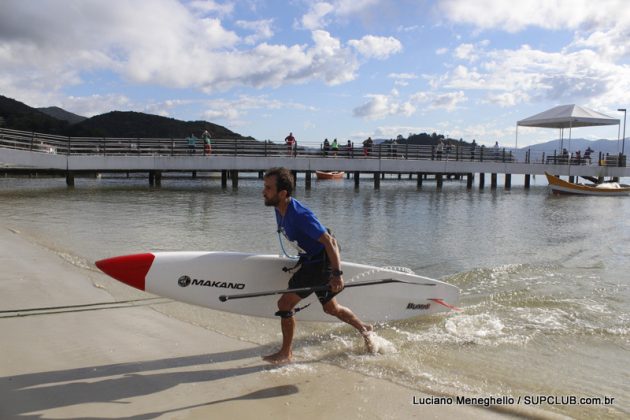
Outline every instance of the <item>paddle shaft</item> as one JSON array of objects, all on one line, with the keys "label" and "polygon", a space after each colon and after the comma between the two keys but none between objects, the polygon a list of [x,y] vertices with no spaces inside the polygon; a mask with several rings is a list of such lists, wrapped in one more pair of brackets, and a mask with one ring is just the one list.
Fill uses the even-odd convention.
[{"label": "paddle shaft", "polygon": [[[223,295],[219,296],[219,300],[223,302],[228,300],[248,298],[291,293],[315,292],[320,291],[329,290],[330,286],[328,284],[316,286],[300,288],[276,290],[251,293],[228,295]],[[344,288],[357,287],[382,284],[391,283],[402,283],[421,286],[435,286],[435,283],[418,283],[393,279],[380,279],[382,280],[363,281],[350,283],[345,285]]]}]

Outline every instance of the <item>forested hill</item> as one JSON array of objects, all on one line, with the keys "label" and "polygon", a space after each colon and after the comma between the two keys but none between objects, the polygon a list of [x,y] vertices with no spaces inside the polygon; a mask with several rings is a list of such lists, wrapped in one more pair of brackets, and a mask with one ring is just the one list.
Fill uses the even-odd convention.
[{"label": "forested hill", "polygon": [[45,114],[44,113],[21,102],[0,95],[0,127],[3,127],[17,130],[32,131],[53,134],[63,134],[65,130],[69,125],[67,121],[63,121]]},{"label": "forested hill", "polygon": [[125,111],[114,111],[92,117],[87,119],[77,116],[79,122],[73,123],[68,121],[68,115],[74,115],[60,108],[55,108],[55,112],[50,112],[50,108],[43,109],[45,113],[18,101],[0,95],[0,127],[28,131],[69,136],[97,137],[174,138],[183,138],[193,134],[198,137],[207,129],[214,138],[239,139],[252,139],[231,131],[225,127],[206,121],[183,121],[165,117],[137,112]]},{"label": "forested hill", "polygon": [[171,118],[136,112],[129,112],[113,111],[108,113],[95,116],[69,127],[68,135],[75,136],[120,137],[159,138],[183,138],[193,134],[199,137],[204,130],[208,130],[214,138],[245,138],[239,134],[219,125],[204,121],[182,121]]}]

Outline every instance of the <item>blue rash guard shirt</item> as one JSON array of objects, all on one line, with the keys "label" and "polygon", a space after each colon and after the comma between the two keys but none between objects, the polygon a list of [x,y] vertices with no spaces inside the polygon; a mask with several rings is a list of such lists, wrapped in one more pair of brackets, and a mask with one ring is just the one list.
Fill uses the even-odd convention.
[{"label": "blue rash guard shirt", "polygon": [[276,220],[279,228],[292,243],[297,242],[300,257],[310,259],[316,256],[322,252],[325,246],[317,240],[326,232],[326,229],[320,222],[311,210],[292,197],[284,217],[275,209]]}]

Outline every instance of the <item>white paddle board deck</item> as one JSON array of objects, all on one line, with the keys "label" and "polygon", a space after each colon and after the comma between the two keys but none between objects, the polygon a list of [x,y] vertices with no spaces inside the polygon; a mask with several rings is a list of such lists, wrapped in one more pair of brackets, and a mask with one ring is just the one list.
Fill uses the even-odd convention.
[{"label": "white paddle board deck", "polygon": [[[296,260],[270,255],[218,252],[157,252],[114,257],[96,262],[97,266],[108,275],[129,285],[162,297],[218,310],[253,316],[274,318],[279,294],[238,299],[235,295],[274,291],[287,289],[291,273],[283,272],[283,267],[293,267]],[[391,281],[359,287],[348,287],[335,297],[339,303],[350,308],[361,320],[373,322],[381,322],[449,311],[449,306],[456,306],[459,299],[459,288],[440,281],[395,270],[346,262],[341,266],[346,285],[385,280]],[[315,293],[300,302],[299,307],[312,302],[310,307],[296,314],[296,318],[304,321],[337,322],[337,318],[323,313]],[[228,295],[228,299],[222,302],[219,297]]]}]

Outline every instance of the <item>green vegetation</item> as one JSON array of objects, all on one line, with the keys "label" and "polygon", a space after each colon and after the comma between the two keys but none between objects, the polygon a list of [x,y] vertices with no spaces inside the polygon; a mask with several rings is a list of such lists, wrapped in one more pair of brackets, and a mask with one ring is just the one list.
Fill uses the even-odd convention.
[{"label": "green vegetation", "polygon": [[156,138],[183,138],[193,134],[200,138],[203,131],[208,130],[214,138],[231,139],[246,139],[253,140],[253,137],[244,137],[222,126],[204,121],[183,121],[144,113],[115,111],[88,118],[78,116],[56,107],[38,110],[18,101],[0,95],[0,120],[4,128],[60,135],[82,137]]},{"label": "green vegetation", "polygon": [[34,131],[51,134],[63,134],[68,127],[69,123],[49,116],[20,102],[0,95],[0,116],[3,120],[3,127],[17,130]]}]

